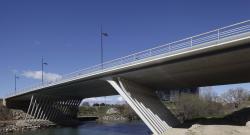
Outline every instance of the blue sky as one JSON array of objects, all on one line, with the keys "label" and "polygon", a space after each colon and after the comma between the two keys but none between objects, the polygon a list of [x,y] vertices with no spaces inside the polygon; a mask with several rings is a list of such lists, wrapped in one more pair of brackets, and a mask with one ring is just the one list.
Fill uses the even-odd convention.
[{"label": "blue sky", "polygon": [[[17,88],[23,88],[40,82],[41,58],[42,56],[48,64],[45,69],[47,79],[54,79],[79,69],[100,63],[100,26],[102,23],[104,32],[109,33],[109,37],[105,37],[104,42],[104,60],[106,61],[159,45],[191,36],[221,27],[246,20],[250,19],[250,0],[190,0],[186,1],[182,0],[160,0],[156,1],[150,0],[98,0],[66,0],[0,0],[0,61],[0,97],[14,90],[14,71],[20,76],[17,83]],[[215,90],[220,92],[232,87],[239,87],[250,88],[250,84],[242,84],[238,86],[231,85],[227,86],[213,87]]]}]

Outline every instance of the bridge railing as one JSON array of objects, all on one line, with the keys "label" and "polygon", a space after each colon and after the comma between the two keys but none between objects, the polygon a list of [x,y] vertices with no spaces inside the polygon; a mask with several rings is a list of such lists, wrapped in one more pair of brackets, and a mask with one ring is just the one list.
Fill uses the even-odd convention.
[{"label": "bridge railing", "polygon": [[149,49],[136,53],[123,57],[109,61],[90,67],[71,73],[63,76],[62,78],[57,80],[53,82],[46,82],[42,84],[41,83],[28,88],[23,89],[19,91],[16,93],[9,95],[9,97],[37,89],[53,85],[67,81],[76,78],[83,77],[91,75],[105,72],[105,71],[129,65],[136,62],[155,57],[164,55],[164,56],[172,54],[178,52],[186,50],[192,50],[193,48],[202,47],[206,46],[213,45],[216,43],[220,43],[229,38],[237,38],[242,37],[249,36],[250,32],[250,20],[249,20],[242,22],[221,28],[204,33],[194,36],[173,42]]}]

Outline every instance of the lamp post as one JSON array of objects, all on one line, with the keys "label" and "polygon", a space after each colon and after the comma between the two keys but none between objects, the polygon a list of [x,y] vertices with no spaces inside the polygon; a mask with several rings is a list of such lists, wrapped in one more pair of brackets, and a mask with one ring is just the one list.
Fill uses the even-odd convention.
[{"label": "lamp post", "polygon": [[15,93],[16,95],[17,84],[16,86],[17,80],[18,79],[20,78],[15,74],[14,77],[15,82],[14,80],[15,84]]},{"label": "lamp post", "polygon": [[[107,37],[108,35],[108,33],[103,32],[102,29],[102,24],[100,30],[101,35],[100,33],[101,39],[101,68],[103,71],[103,61],[104,63],[103,56],[103,36]],[[105,97],[105,107],[106,105],[106,95]]]},{"label": "lamp post", "polygon": [[44,81],[43,75],[44,77],[44,65],[48,65],[48,63],[44,62],[43,56],[42,58],[42,85]]},{"label": "lamp post", "polygon": [[100,34],[101,38],[100,36],[101,40],[101,67],[103,70],[103,60],[104,62],[103,57],[103,36],[107,37],[108,35],[108,33],[103,32],[102,29],[102,24],[100,30]]}]

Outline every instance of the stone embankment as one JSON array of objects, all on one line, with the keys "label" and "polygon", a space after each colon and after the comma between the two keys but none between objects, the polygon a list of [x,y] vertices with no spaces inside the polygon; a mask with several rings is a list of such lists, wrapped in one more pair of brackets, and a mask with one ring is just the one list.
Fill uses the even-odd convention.
[{"label": "stone embankment", "polygon": [[18,120],[14,121],[15,120],[11,121],[1,121],[0,124],[0,134],[3,134],[17,132],[21,132],[30,130],[34,130],[39,129],[46,128],[50,127],[55,126],[54,124],[48,121],[40,121],[28,122],[24,120]]},{"label": "stone embankment", "polygon": [[48,121],[40,120],[36,120],[32,119],[32,117],[28,115],[21,110],[11,109],[5,108],[7,107],[0,106],[0,135],[3,134],[15,132],[25,131],[29,130],[33,130],[55,126],[52,122]]}]

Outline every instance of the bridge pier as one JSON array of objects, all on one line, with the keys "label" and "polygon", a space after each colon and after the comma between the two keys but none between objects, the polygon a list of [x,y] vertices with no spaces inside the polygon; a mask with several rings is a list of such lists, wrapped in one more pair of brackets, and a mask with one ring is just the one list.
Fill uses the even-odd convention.
[{"label": "bridge pier", "polygon": [[154,90],[151,89],[131,81],[121,78],[114,78],[112,79],[107,79],[107,82],[112,85],[117,92],[124,98],[131,107],[138,115],[149,128],[152,131],[154,135],[159,135],[165,132],[171,127],[177,126],[180,122],[178,120],[163,104],[157,96]]},{"label": "bridge pier", "polygon": [[78,107],[80,104],[82,99],[81,98],[71,97],[58,97],[46,96],[36,95],[32,95],[25,119],[28,122],[38,122],[47,120],[52,122],[55,123],[63,125],[66,124],[75,124],[78,122],[77,119],[77,115]]}]

